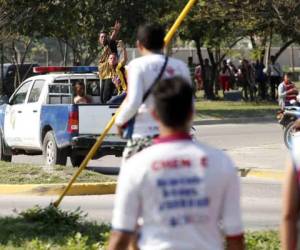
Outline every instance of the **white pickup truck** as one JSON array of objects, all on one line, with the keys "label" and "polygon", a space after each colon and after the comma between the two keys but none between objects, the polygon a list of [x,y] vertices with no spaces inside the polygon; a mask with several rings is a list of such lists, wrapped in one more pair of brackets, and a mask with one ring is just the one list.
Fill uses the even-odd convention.
[{"label": "white pickup truck", "polygon": [[[25,154],[30,155],[43,154],[45,159],[45,164],[50,165],[58,164],[65,165],[67,161],[67,157],[70,157],[73,166],[78,166],[82,161],[116,110],[117,106],[101,104],[100,97],[100,82],[96,73],[51,73],[39,75],[26,79],[11,96],[8,103],[0,106],[0,160],[11,161],[12,155],[19,154]],[[121,156],[123,150],[126,142],[117,136],[115,127],[113,128],[105,140],[95,157],[99,158],[105,155],[112,155]],[[73,104],[73,86],[78,80],[84,82],[86,93],[92,100],[91,104]],[[80,67],[71,67],[76,69],[75,72],[79,71]]]}]

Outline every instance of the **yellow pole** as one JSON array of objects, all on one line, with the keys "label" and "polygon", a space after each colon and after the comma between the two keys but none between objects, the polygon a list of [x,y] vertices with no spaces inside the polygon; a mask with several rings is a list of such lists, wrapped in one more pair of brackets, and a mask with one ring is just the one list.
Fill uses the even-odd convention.
[{"label": "yellow pole", "polygon": [[104,139],[114,124],[116,116],[119,110],[118,110],[106,126],[102,134],[100,135],[95,143],[83,161],[80,166],[76,173],[73,176],[68,184],[65,188],[62,193],[59,197],[53,204],[56,207],[58,207],[61,202],[63,198],[67,193],[79,175],[86,167],[88,163],[93,157],[96,153],[98,149],[101,145]]},{"label": "yellow pole", "polygon": [[[65,188],[62,193],[59,197],[53,204],[56,208],[59,206],[63,198],[67,193],[80,174],[86,167],[88,163],[93,157],[96,153],[98,149],[101,145],[104,139],[114,124],[115,120],[116,117],[119,111],[119,109],[109,122],[105,128],[102,134],[100,135],[95,143],[81,164],[78,170],[77,171],[73,176],[68,184]],[[189,1],[167,34],[164,40],[165,42],[165,46],[168,46],[176,31],[193,6],[196,2],[198,0],[189,0]]]},{"label": "yellow pole", "polygon": [[181,24],[190,11],[191,9],[197,1],[198,0],[189,0],[189,1],[175,22],[172,26],[170,30],[168,32],[164,39],[165,43],[165,46],[168,46],[173,37],[175,33],[178,29]]}]

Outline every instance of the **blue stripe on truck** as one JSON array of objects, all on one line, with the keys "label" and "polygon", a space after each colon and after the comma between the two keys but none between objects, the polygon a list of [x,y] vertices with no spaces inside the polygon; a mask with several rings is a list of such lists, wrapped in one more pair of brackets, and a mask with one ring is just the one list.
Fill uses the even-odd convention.
[{"label": "blue stripe on truck", "polygon": [[46,126],[50,126],[52,129],[54,133],[58,148],[65,147],[71,145],[72,137],[78,135],[78,133],[70,133],[67,131],[68,127],[69,112],[79,111],[77,105],[64,104],[60,104],[54,105],[55,104],[43,105],[41,111],[41,133]]}]

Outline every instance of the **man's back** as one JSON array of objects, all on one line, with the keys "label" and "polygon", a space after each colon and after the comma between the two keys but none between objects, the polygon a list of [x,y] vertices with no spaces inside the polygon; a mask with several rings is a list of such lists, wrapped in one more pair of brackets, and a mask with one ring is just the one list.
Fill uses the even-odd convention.
[{"label": "man's back", "polygon": [[223,221],[223,230],[227,236],[241,235],[242,231],[239,203],[239,186],[236,171],[231,162],[222,152],[206,146],[195,143],[187,136],[179,134],[175,136],[163,138],[155,145],[134,156],[122,167],[119,179],[114,215],[113,227],[117,229],[130,230],[135,227],[136,219],[140,216],[144,219],[141,228],[141,237],[139,243],[140,249],[192,249],[213,250],[224,249],[219,224],[221,217]]},{"label": "man's back", "polygon": [[[122,124],[126,123],[138,111],[135,122],[133,137],[139,138],[141,137],[157,135],[158,131],[157,125],[150,113],[149,110],[153,103],[151,95],[142,106],[142,99],[147,90],[150,88],[159,74],[163,66],[165,60],[165,56],[160,54],[152,54],[132,60],[128,66],[128,90],[127,105],[123,107],[117,118],[117,123]],[[162,78],[168,78],[176,76],[181,76],[191,83],[189,70],[187,66],[184,62],[170,57]]]}]

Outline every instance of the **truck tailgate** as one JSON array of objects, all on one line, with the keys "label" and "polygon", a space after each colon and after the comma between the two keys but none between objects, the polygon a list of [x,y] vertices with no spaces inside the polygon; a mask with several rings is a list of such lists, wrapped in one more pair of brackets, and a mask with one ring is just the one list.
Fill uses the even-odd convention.
[{"label": "truck tailgate", "polygon": [[[92,135],[98,135],[103,132],[103,131],[107,124],[115,113],[117,109],[117,107],[116,106],[104,105],[93,105],[85,104],[83,105],[78,105],[79,119],[79,134]],[[109,133],[110,134],[116,134],[117,130],[115,126],[113,126]]]}]

